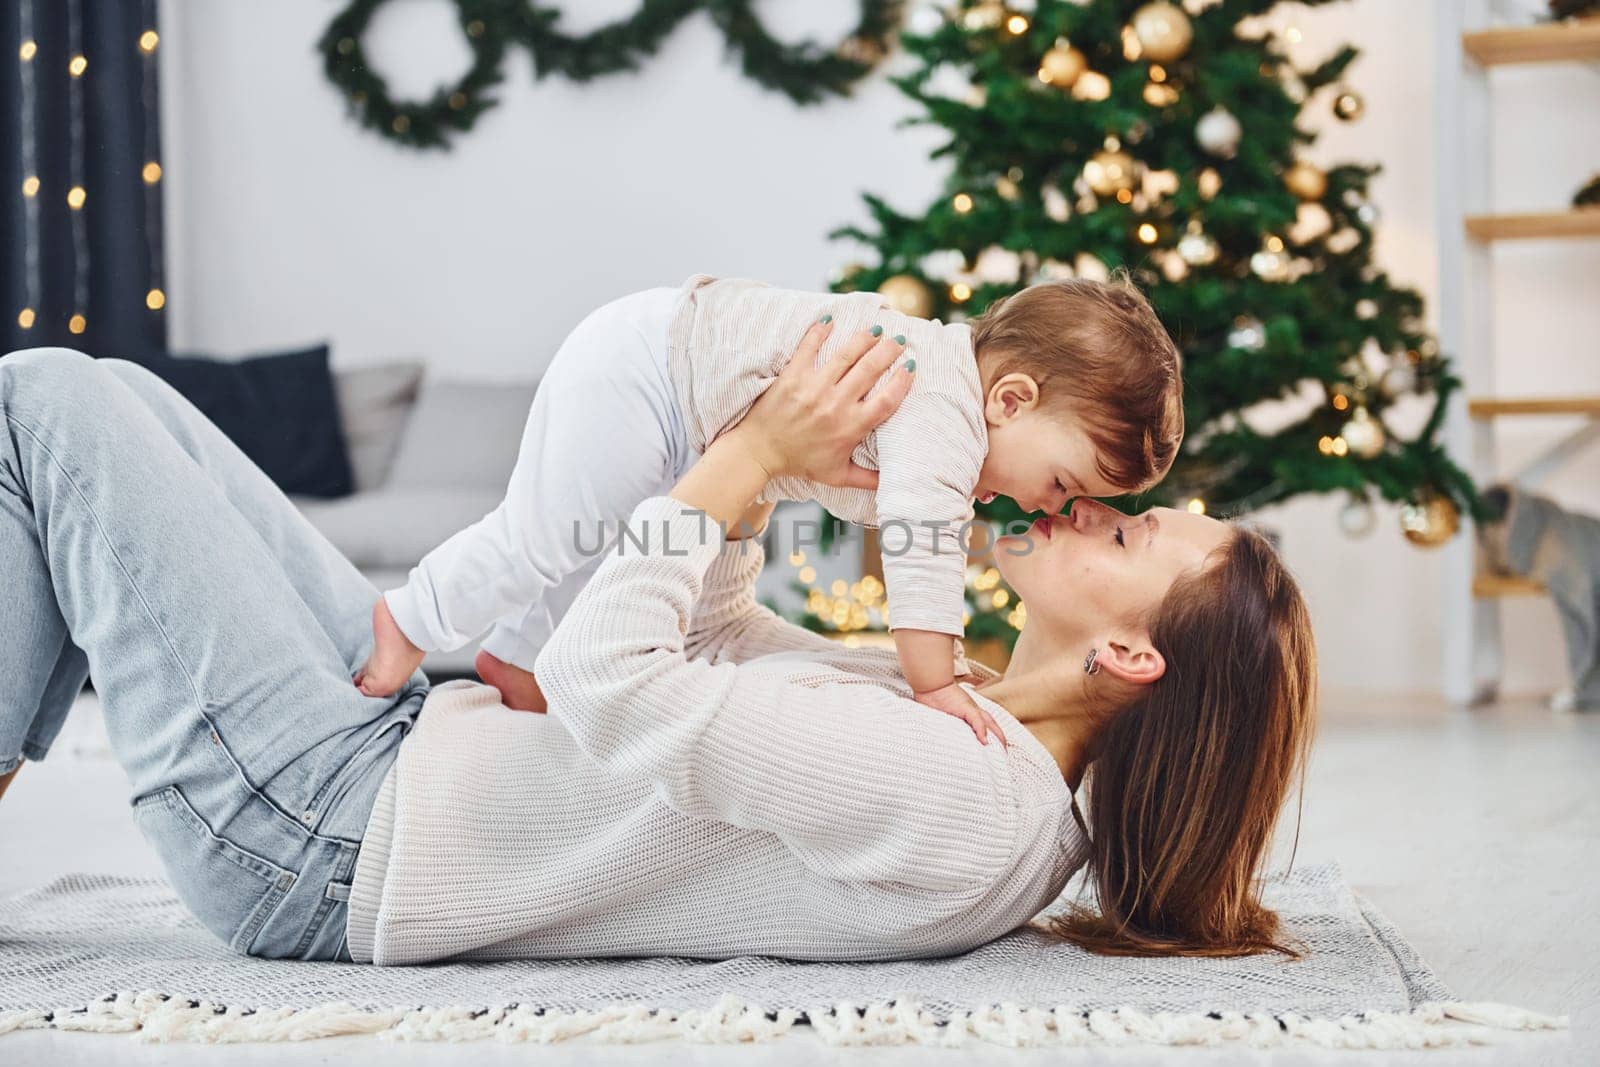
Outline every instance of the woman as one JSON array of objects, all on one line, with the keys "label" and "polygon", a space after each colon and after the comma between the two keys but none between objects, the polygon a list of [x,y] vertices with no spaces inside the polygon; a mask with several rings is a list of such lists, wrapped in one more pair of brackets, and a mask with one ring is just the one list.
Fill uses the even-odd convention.
[{"label": "woman", "polygon": [[[537,661],[549,715],[509,713],[491,688],[453,682],[428,693],[421,675],[393,698],[364,698],[350,682],[366,654],[372,589],[207,421],[141,368],[53,349],[0,359],[0,544],[6,636],[0,639],[0,776],[45,753],[86,670],[97,679],[113,747],[133,782],[135,814],[189,908],[235,950],[261,956],[405,963],[449,957],[665,954],[860,959],[942,955],[972,947],[1030,920],[1088,862],[1099,904],[1060,923],[1061,934],[1103,952],[1233,954],[1281,947],[1252,881],[1311,733],[1312,649],[1302,601],[1276,558],[1256,535],[1190,513],[1162,510],[1129,519],[1088,501],[999,543],[995,562],[1029,606],[1029,620],[1005,676],[978,669],[972,690],[1007,743],[981,744],[963,723],[916,706],[886,651],[845,649],[781,622],[750,595],[761,554],[737,534],[764,525],[769,509],[752,504],[766,480],[781,474],[870,487],[873,473],[851,466],[851,449],[911,388],[911,373],[891,369],[896,347],[861,334],[819,368],[817,329],[764,397],[663,495],[644,501]],[[1087,820],[1079,820],[1070,787],[1092,766]]]}]

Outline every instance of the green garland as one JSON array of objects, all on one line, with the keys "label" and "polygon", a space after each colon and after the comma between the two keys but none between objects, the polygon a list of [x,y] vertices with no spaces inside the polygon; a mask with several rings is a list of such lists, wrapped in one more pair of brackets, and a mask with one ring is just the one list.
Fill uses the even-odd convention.
[{"label": "green garland", "polygon": [[449,147],[449,137],[470,130],[480,115],[497,104],[489,89],[502,80],[501,68],[508,48],[519,45],[531,51],[537,79],[556,72],[578,82],[637,68],[642,57],[654,55],[665,38],[686,16],[703,7],[725,37],[728,53],[738,53],[744,74],[803,105],[817,102],[829,94],[845,95],[885,57],[890,36],[898,30],[903,0],[862,0],[859,22],[832,50],[810,41],[789,45],[772,37],[752,9],[751,0],[643,0],[637,13],[576,37],[553,29],[561,14],[557,9],[537,6],[529,0],[454,0],[459,22],[473,57],[468,70],[454,84],[438,87],[426,101],[396,101],[390,96],[385,79],[370,66],[361,41],[373,15],[387,0],[352,0],[330,23],[318,43],[327,78],[342,91],[359,123],[398,143],[417,148]]}]

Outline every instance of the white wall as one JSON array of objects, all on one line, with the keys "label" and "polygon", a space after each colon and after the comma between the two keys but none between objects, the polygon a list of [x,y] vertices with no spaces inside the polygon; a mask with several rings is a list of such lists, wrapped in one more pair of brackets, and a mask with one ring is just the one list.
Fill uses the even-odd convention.
[{"label": "white wall", "polygon": [[[314,43],[338,5],[318,0],[280,0],[272,5],[163,0],[162,16],[172,328],[177,346],[223,352],[257,350],[328,337],[340,366],[421,355],[442,375],[483,378],[535,376],[569,328],[593,306],[632,288],[677,282],[695,270],[762,277],[784,286],[824,288],[829,272],[857,251],[824,236],[833,226],[865,220],[858,192],[877,191],[905,210],[921,209],[941,189],[942,168],[926,159],[939,131],[893,126],[912,111],[880,74],[850,98],[804,110],[754,85],[722,58],[721,39],[704,14],[691,16],[640,71],[580,85],[553,78],[535,83],[524,54],[508,61],[501,105],[446,153],[403,150],[356,127],[322,74]],[[1435,274],[1431,3],[1357,0],[1312,11],[1288,7],[1277,16],[1302,27],[1307,62],[1347,39],[1365,50],[1350,79],[1367,100],[1366,118],[1348,126],[1331,119],[1321,101],[1307,119],[1324,130],[1313,159],[1382,161],[1374,197],[1383,212],[1380,259],[1394,277],[1432,294]],[[1406,545],[1388,508],[1376,533],[1358,542],[1338,532],[1339,498],[1299,500],[1262,516],[1280,527],[1317,617],[1325,686],[1336,691],[1436,691],[1439,669],[1440,558]],[[1508,249],[1502,260],[1498,331],[1509,393],[1600,389],[1595,245]],[[1600,85],[1592,71],[1549,69],[1497,74],[1497,198],[1502,209],[1559,205],[1600,163],[1593,113]],[[414,0],[381,8],[367,42],[396,87],[420,93],[461,67],[466,55],[444,0]],[[1510,604],[1509,689],[1547,691],[1563,678],[1559,631],[1547,601]],[[854,0],[763,5],[776,34],[831,36],[851,21]],[[636,0],[584,0],[567,28],[586,29],[637,8]],[[1559,486],[1563,495],[1600,510],[1593,462]],[[1508,433],[1507,459],[1535,450],[1550,428],[1535,425]]]}]

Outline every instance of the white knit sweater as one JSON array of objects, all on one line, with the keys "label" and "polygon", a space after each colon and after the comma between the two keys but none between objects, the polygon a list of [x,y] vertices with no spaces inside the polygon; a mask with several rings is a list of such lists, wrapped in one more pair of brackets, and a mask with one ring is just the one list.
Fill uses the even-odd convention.
[{"label": "white knit sweater", "polygon": [[899,312],[875,291],[835,294],[778,288],[757,280],[696,274],[686,279],[668,331],[669,365],[691,447],[699,453],[724,430],[736,424],[785,365],[808,327],[825,313],[834,314],[834,329],[819,356],[827,360],[855,333],[881,324],[886,335],[906,337],[906,355],[917,360],[915,385],[898,409],[855,450],[855,462],[881,471],[877,491],[832,487],[796,478],[773,479],[761,500],[819,500],[834,516],[879,529],[891,627],[920,629],[960,636],[963,632],[966,551],[961,539],[962,526],[974,518],[972,501],[988,447],[983,392],[969,325],[920,318]]},{"label": "white knit sweater", "polygon": [[363,841],[350,901],[349,944],[355,960],[390,965],[463,958],[677,955],[718,958],[749,954],[832,960],[925,957],[965,951],[1023,924],[1056,897],[1086,854],[1062,776],[1048,751],[999,705],[973,690],[1011,742],[981,745],[965,722],[914,703],[888,649],[850,649],[787,623],[753,600],[762,551],[752,542],[726,542],[705,515],[668,497],[651,497],[634,510],[629,529],[648,532],[648,554],[624,538],[577,599],[535,665],[551,709],[547,716],[507,710],[493,688],[459,681],[434,688],[391,770]]}]

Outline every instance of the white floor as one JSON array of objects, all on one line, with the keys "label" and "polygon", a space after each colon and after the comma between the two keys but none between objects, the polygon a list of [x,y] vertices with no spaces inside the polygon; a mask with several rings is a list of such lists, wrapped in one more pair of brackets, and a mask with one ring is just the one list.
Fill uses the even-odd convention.
[{"label": "white floor", "polygon": [[[1405,703],[1327,699],[1299,836],[1300,860],[1340,862],[1355,886],[1377,903],[1463,1000],[1496,1000],[1573,1017],[1572,1031],[1554,1036],[1512,1036],[1491,1048],[1410,1054],[1284,1052],[1274,1055],[1227,1050],[1109,1050],[1072,1054],[1079,1062],[1314,1063],[1351,1060],[1489,1064],[1600,1063],[1600,893],[1600,717],[1553,713],[1531,702],[1466,713],[1423,701]],[[367,1061],[376,1053],[394,1065],[524,1062],[607,1064],[736,1064],[759,1067],[817,1062],[907,1064],[936,1056],[945,1063],[1040,1063],[1069,1054],[1056,1050],[827,1049],[804,1028],[775,1045],[754,1047],[417,1045],[356,1039],[231,1048],[149,1046],[127,1037],[34,1032],[0,1037],[0,1062],[10,1065],[41,1063],[244,1063],[301,1064]],[[47,763],[24,768],[0,807],[0,894],[9,894],[70,871],[160,873],[128,817],[121,771],[101,753],[93,715],[81,714]],[[1280,864],[1288,860],[1293,814],[1280,847]]]}]

